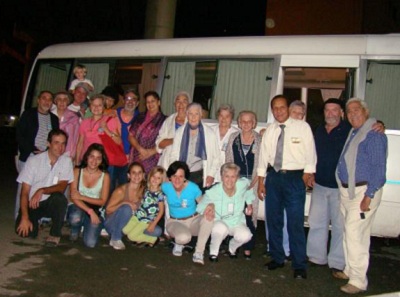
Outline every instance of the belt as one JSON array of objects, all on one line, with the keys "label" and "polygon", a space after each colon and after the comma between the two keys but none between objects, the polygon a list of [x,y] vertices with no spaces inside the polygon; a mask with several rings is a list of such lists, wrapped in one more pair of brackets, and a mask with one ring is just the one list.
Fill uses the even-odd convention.
[{"label": "belt", "polygon": [[[368,184],[368,182],[364,181],[360,182],[355,183],[355,187],[363,186]],[[341,183],[343,188],[347,188],[350,186],[346,183]]]},{"label": "belt", "polygon": [[171,219],[178,220],[186,220],[197,216],[199,214],[196,212],[192,215],[187,217],[181,218],[175,218],[171,216],[170,217]]},{"label": "belt", "polygon": [[302,170],[290,170],[282,169],[278,171],[277,171],[272,167],[274,166],[268,166],[267,171],[268,174],[269,172],[273,171],[277,173],[283,174],[298,173],[302,173],[305,171],[301,169]]}]

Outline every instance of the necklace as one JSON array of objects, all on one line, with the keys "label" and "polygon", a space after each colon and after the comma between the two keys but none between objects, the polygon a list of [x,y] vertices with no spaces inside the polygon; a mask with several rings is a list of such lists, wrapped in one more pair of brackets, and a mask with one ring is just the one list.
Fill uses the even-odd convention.
[{"label": "necklace", "polygon": [[90,121],[90,124],[89,127],[90,125],[89,129],[90,127],[89,131],[92,132],[94,128],[97,124],[98,122],[102,120],[103,116],[101,116],[100,119],[96,120],[93,125],[93,122],[94,118],[92,117]]}]

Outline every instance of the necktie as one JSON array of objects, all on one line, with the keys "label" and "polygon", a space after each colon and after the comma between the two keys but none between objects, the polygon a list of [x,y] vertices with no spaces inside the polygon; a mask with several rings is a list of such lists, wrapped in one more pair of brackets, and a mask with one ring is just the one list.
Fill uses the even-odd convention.
[{"label": "necktie", "polygon": [[275,171],[278,171],[282,169],[283,152],[284,144],[284,137],[285,135],[284,131],[285,125],[281,124],[283,125],[279,125],[281,129],[281,132],[278,139],[277,145],[275,158],[274,163],[274,167]]}]

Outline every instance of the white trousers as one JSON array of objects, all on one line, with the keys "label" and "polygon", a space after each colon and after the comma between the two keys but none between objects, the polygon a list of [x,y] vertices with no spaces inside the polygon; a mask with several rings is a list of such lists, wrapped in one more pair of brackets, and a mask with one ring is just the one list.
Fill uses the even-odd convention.
[{"label": "white trousers", "polygon": [[228,227],[224,222],[219,220],[220,221],[215,221],[211,232],[210,255],[218,255],[220,246],[222,242],[228,235],[233,236],[229,243],[229,253],[235,254],[237,249],[241,246],[246,243],[251,239],[252,235],[250,229],[244,224],[240,224],[234,227]]},{"label": "white trousers", "polygon": [[344,235],[343,239],[346,264],[344,273],[349,276],[349,284],[353,285],[363,290],[366,290],[368,285],[367,272],[369,264],[369,254],[371,229],[374,217],[381,200],[382,193],[382,189],[375,193],[375,197],[371,200],[370,211],[364,213],[365,219],[360,218],[360,204],[364,197],[367,186],[361,186],[355,188],[356,197],[350,201],[348,194],[348,189],[340,187],[341,201],[341,209],[344,219]]}]

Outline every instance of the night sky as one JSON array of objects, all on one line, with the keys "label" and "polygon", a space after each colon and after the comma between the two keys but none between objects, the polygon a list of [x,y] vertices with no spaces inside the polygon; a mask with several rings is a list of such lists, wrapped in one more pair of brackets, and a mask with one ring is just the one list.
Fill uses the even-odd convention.
[{"label": "night sky", "polygon": [[[0,0],[0,33],[2,42],[23,56],[25,55],[26,43],[13,37],[13,30],[25,33],[33,39],[30,63],[31,64],[39,51],[50,44],[72,42],[143,39],[147,0],[118,0],[106,1],[84,0],[79,1],[71,0],[59,0],[55,1],[43,0]],[[236,36],[265,35],[265,20],[267,0],[204,0],[200,1],[186,0],[177,0],[174,37],[178,38],[189,37]],[[20,106],[24,65],[3,50],[0,54],[0,85],[2,106],[0,110],[0,114],[9,113],[18,114]]]}]

